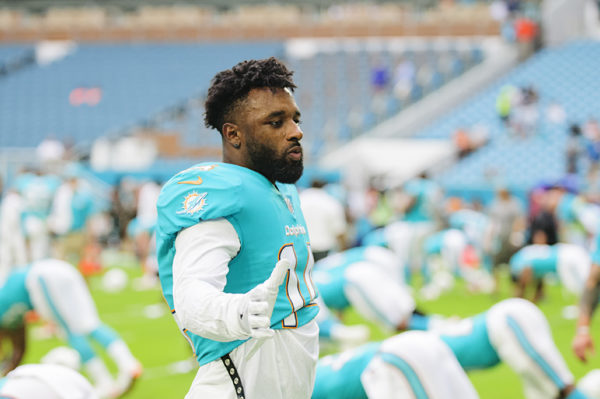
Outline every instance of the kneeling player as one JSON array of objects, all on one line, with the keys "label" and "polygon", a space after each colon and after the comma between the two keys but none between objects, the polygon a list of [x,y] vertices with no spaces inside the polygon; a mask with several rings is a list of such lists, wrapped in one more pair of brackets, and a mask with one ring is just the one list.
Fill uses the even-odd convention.
[{"label": "kneeling player", "polygon": [[364,317],[391,331],[399,331],[409,329],[427,329],[427,319],[419,314],[415,314],[415,303],[408,288],[398,276],[389,265],[389,262],[383,262],[374,253],[390,253],[390,251],[376,246],[354,248],[345,252],[327,257],[316,263],[313,275],[313,279],[320,293],[320,298],[329,309],[342,311],[352,306]]},{"label": "kneeling player", "polygon": [[[84,369],[93,381],[101,397],[115,397],[125,392],[141,373],[141,365],[131,353],[125,342],[117,334],[99,319],[95,305],[83,278],[69,263],[54,258],[35,262],[25,268],[15,269],[9,276],[0,290],[0,328],[12,338],[15,355],[7,371],[11,370],[19,364],[25,349],[24,315],[27,311],[34,310],[43,318],[55,322],[70,345],[79,353]],[[90,339],[101,345],[117,365],[119,374],[116,380],[112,377],[103,361],[96,353],[90,343]]]},{"label": "kneeling player", "polygon": [[[536,302],[543,297],[543,288],[542,279],[548,274],[556,274],[565,288],[574,294],[581,295],[583,288],[591,267],[591,258],[585,249],[577,245],[560,243],[553,245],[534,244],[524,247],[510,258],[510,271],[517,284],[516,296],[525,298],[527,289],[532,283],[537,283],[537,288],[532,300]],[[545,234],[539,230],[535,235]]]},{"label": "kneeling player", "polygon": [[0,380],[0,399],[10,399],[14,398],[23,399],[72,399],[76,398],[95,399],[99,398],[98,394],[87,380],[77,372],[67,367],[54,364],[27,364],[19,367],[12,371],[5,377]]},{"label": "kneeling player", "polygon": [[355,349],[322,358],[318,363],[315,386],[311,399],[383,399],[396,398],[401,399],[418,398],[441,399],[474,399],[478,396],[470,381],[447,346],[434,334],[418,331],[411,331],[394,336],[380,343],[370,343]]},{"label": "kneeling player", "polygon": [[461,365],[466,371],[493,367],[503,361],[522,378],[526,399],[560,398],[577,399],[594,398],[576,387],[574,378],[554,343],[548,323],[543,313],[531,302],[518,298],[513,298],[502,301],[491,307],[488,311],[456,323],[438,324],[436,331],[452,351]]}]

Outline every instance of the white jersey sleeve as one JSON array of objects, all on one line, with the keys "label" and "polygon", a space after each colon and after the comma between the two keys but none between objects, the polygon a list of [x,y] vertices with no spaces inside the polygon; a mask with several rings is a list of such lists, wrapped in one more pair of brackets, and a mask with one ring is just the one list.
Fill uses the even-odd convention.
[{"label": "white jersey sleeve", "polygon": [[244,300],[242,294],[229,294],[222,292],[227,282],[228,263],[240,250],[239,238],[233,226],[224,218],[214,220],[203,221],[180,232],[175,241],[176,250],[173,265],[173,297],[178,319],[182,326],[193,333],[203,337],[219,341],[229,341],[248,338],[250,334],[236,318],[241,314]]}]

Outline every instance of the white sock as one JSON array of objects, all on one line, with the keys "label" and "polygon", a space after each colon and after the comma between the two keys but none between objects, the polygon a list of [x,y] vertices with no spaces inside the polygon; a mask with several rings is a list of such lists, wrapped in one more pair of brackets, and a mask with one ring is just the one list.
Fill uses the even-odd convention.
[{"label": "white sock", "polygon": [[95,357],[84,363],[84,369],[92,381],[94,386],[102,398],[112,397],[112,394],[115,388],[115,381],[102,360],[98,357]]},{"label": "white sock", "polygon": [[116,363],[120,373],[124,373],[131,374],[135,372],[139,371],[140,365],[139,361],[134,357],[127,346],[123,340],[117,340],[110,344],[107,349],[108,354]]}]

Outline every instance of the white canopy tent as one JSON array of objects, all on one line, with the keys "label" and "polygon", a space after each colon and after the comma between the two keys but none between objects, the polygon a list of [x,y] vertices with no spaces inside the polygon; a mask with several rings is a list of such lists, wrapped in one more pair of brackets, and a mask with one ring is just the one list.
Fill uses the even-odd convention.
[{"label": "white canopy tent", "polygon": [[392,187],[400,184],[424,171],[436,170],[447,165],[455,159],[456,151],[454,144],[450,140],[424,139],[364,138],[355,140],[326,155],[321,161],[320,166],[326,169],[338,169],[342,171],[346,183],[355,188],[364,187],[370,179],[375,177],[383,178],[387,187]]}]

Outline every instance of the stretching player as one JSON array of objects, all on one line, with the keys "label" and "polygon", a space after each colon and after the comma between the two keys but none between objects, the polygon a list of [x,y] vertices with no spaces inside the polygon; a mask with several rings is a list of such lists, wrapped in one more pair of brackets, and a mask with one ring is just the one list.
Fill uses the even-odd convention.
[{"label": "stretching player", "polygon": [[354,349],[321,358],[317,368],[317,375],[312,399],[387,399],[391,398],[404,399],[420,398],[439,399],[472,399],[479,398],[467,376],[447,346],[435,334],[419,331],[413,331],[396,335],[380,343],[370,343]]},{"label": "stretching player", "polygon": [[320,298],[329,309],[342,311],[352,306],[364,317],[391,331],[401,331],[407,329],[427,329],[431,318],[415,313],[415,303],[406,285],[397,277],[402,274],[396,272],[395,257],[389,250],[380,247],[372,246],[355,248],[325,258],[315,264],[314,281],[318,288],[320,294]]},{"label": "stretching player", "polygon": [[176,175],[163,187],[158,202],[157,247],[160,279],[164,295],[182,332],[189,337],[200,367],[186,398],[235,398],[306,399],[311,395],[318,352],[318,327],[314,319],[319,310],[314,301],[317,295],[311,280],[311,270],[314,262],[296,188],[293,184],[301,176],[303,169],[300,121],[300,114],[293,97],[292,72],[274,58],[245,61],[213,77],[206,103],[206,124],[221,132],[224,162],[198,164]]},{"label": "stretching player", "polygon": [[[557,274],[564,287],[574,294],[581,295],[586,280],[590,270],[591,261],[587,251],[578,245],[561,243],[553,245],[535,244],[524,247],[512,256],[510,260],[510,271],[517,284],[516,296],[525,297],[527,289],[533,283],[537,284],[533,299],[534,303],[543,297],[543,286],[541,282],[544,276],[551,274]],[[534,242],[544,242],[545,233],[539,230],[534,233]]]},{"label": "stretching player", "polygon": [[100,399],[97,393],[88,381],[81,375],[74,370],[68,367],[54,364],[26,364],[19,367],[12,371],[5,377],[0,380],[0,399],[11,399],[15,398],[22,399],[73,399],[77,398],[88,399]]},{"label": "stretching player", "polygon": [[493,305],[488,311],[456,323],[439,323],[435,331],[452,351],[465,371],[490,368],[504,361],[522,378],[525,397],[529,399],[560,398],[576,399],[597,398],[584,393],[575,386],[574,378],[553,341],[548,323],[544,315],[532,302],[519,298],[511,298]]},{"label": "stretching player", "polygon": [[587,360],[587,351],[594,351],[594,346],[590,330],[590,324],[600,298],[600,232],[595,237],[594,251],[592,253],[592,265],[584,287],[583,293],[580,300],[579,309],[579,314],[576,332],[572,345],[573,350],[577,357],[585,363]]},{"label": "stretching player", "polygon": [[427,299],[437,298],[441,293],[451,288],[453,284],[455,276],[460,277],[467,281],[471,290],[478,290],[491,291],[494,285],[491,276],[478,265],[470,265],[466,258],[467,251],[471,250],[476,251],[468,244],[466,234],[457,229],[446,229],[431,235],[424,240],[424,263],[422,269],[426,284],[421,290],[421,294]]},{"label": "stretching player", "polygon": [[[2,335],[11,340],[13,347],[13,355],[4,373],[14,369],[20,362],[25,351],[25,340],[24,317],[26,312],[34,310],[43,318],[56,323],[68,343],[79,353],[84,369],[93,381],[100,397],[117,397],[130,388],[135,379],[141,375],[141,366],[131,353],[125,342],[111,329],[99,319],[95,305],[83,278],[69,263],[60,260],[48,259],[35,262],[26,267],[13,270],[0,290],[0,324]],[[118,367],[118,377],[114,379],[101,359],[93,349],[90,339],[101,345]]]}]

